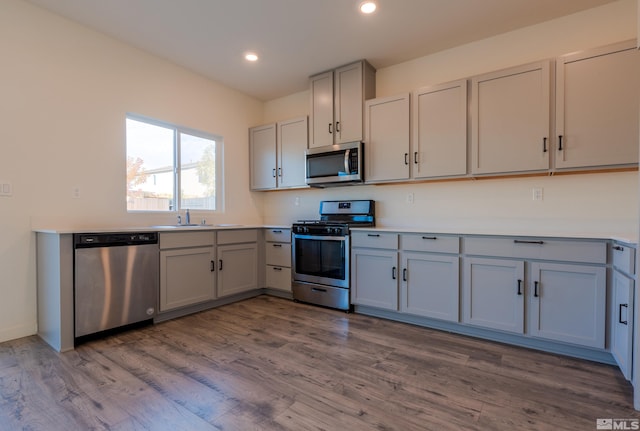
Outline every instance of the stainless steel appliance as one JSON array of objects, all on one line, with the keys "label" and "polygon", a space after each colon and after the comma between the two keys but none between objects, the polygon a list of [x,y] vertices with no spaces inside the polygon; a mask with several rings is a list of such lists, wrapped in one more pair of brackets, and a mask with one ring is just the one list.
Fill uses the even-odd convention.
[{"label": "stainless steel appliance", "polygon": [[155,315],[159,283],[159,253],[157,232],[137,232],[135,233],[98,233],[74,234],[74,288],[75,338],[119,327],[152,319]]},{"label": "stainless steel appliance", "polygon": [[349,227],[354,226],[366,227],[375,225],[375,202],[371,200],[352,200],[350,201],[321,201],[320,206],[320,220],[300,220],[292,225],[292,283],[293,299],[300,301],[345,310],[351,310],[350,291],[350,242]]},{"label": "stainless steel appliance", "polygon": [[364,169],[363,162],[364,158],[362,142],[347,143],[309,149],[306,152],[306,183],[313,187],[324,187],[350,184],[363,182],[364,178]]}]

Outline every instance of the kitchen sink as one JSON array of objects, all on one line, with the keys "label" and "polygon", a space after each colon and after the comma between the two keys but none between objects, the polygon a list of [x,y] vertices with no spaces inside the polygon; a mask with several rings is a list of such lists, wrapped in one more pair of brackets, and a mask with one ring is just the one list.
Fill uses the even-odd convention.
[{"label": "kitchen sink", "polygon": [[171,229],[190,228],[210,228],[214,226],[215,225],[207,224],[182,224],[180,225],[155,225],[151,226],[152,228],[163,229]]}]

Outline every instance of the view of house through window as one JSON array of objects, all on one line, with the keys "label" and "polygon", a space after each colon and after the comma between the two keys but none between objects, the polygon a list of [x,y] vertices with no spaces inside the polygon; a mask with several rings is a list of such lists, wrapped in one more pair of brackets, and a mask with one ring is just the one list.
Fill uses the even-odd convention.
[{"label": "view of house through window", "polygon": [[219,154],[223,138],[200,132],[186,129],[166,123],[129,115],[126,120],[127,186],[127,211],[136,211],[216,210],[220,208],[220,195],[219,191],[221,176]]}]

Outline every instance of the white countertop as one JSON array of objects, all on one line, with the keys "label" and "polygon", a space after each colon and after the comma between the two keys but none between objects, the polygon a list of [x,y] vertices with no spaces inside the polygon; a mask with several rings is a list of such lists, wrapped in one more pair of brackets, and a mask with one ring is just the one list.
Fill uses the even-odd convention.
[{"label": "white countertop", "polygon": [[352,231],[369,231],[396,233],[422,233],[461,235],[479,235],[502,236],[534,237],[557,238],[593,239],[606,240],[613,240],[623,242],[629,244],[638,244],[638,235],[633,233],[628,233],[619,234],[608,232],[556,232],[533,229],[532,230],[524,229],[520,230],[498,229],[493,228],[489,229],[480,229],[476,228],[468,229],[461,228],[451,229],[440,229],[397,227],[373,227],[351,228]]},{"label": "white countertop", "polygon": [[260,229],[264,228],[271,229],[287,229],[291,226],[263,225],[218,224],[212,225],[179,226],[167,225],[141,226],[132,226],[124,227],[120,226],[84,227],[73,228],[69,227],[63,228],[32,228],[33,231],[39,233],[62,234],[87,233],[129,232],[171,232],[194,231],[223,230],[256,229]]}]

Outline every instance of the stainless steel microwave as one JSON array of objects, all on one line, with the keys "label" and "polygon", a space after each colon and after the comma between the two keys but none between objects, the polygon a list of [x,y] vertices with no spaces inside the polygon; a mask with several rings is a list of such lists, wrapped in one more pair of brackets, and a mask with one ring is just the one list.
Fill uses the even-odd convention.
[{"label": "stainless steel microwave", "polygon": [[364,156],[362,142],[352,142],[308,149],[306,152],[306,182],[309,186],[316,187],[323,187],[345,185],[352,183],[360,183],[364,181],[363,162]]}]

